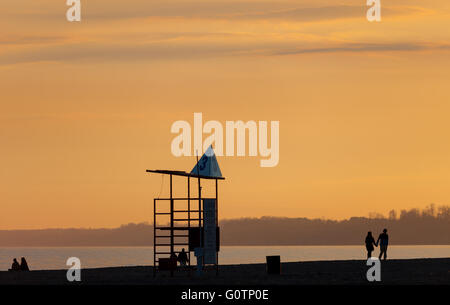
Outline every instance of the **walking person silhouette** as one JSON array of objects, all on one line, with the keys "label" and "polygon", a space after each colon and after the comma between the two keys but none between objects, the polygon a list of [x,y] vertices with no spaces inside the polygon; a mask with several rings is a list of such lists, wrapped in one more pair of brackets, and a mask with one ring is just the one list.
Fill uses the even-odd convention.
[{"label": "walking person silhouette", "polygon": [[383,233],[380,234],[376,243],[376,245],[380,244],[380,252],[379,257],[380,261],[383,255],[385,261],[387,258],[387,250],[389,242],[389,237],[387,233],[387,229],[385,229],[384,228]]},{"label": "walking person silhouette", "polygon": [[374,252],[374,245],[376,246],[375,240],[374,239],[372,235],[372,232],[369,231],[365,239],[366,248],[368,253],[367,252],[367,256],[368,260],[372,255],[373,250]]},{"label": "walking person silhouette", "polygon": [[178,258],[179,263],[180,261],[180,266],[185,269],[186,269],[187,265],[187,263],[189,260],[184,248],[181,249],[183,250],[179,253]]}]

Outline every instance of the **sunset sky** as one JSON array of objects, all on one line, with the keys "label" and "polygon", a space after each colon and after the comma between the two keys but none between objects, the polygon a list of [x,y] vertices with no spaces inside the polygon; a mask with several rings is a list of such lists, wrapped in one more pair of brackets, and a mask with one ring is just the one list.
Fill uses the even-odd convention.
[{"label": "sunset sky", "polygon": [[204,120],[280,121],[280,162],[275,168],[260,168],[260,157],[218,157],[221,170],[227,179],[220,183],[220,218],[279,216],[340,219],[377,212],[385,214],[392,209],[422,208],[431,203],[450,204],[450,0],[408,0],[382,1],[382,22],[372,24],[366,20],[366,0],[156,0],[102,1],[82,0],[82,22],[66,21],[66,0],[13,0],[0,3],[0,229],[15,229],[59,227],[112,227],[131,222],[152,221],[152,199],[160,193],[162,176],[145,174],[146,169],[190,170],[195,164],[195,157],[173,157],[170,145],[175,135],[170,132],[171,124],[178,120],[193,122],[194,112],[202,112]]}]

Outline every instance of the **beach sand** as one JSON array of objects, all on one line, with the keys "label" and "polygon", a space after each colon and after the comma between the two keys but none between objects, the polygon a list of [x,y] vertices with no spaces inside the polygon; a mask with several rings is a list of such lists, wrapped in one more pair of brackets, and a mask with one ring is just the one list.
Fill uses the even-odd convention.
[{"label": "beach sand", "polygon": [[[10,272],[4,271],[0,272],[0,285],[61,285],[68,284],[97,285],[214,285],[338,285],[347,284],[354,285],[369,284],[366,278],[366,273],[369,268],[364,260],[349,260],[347,261],[326,261],[282,263],[281,269],[282,275],[266,275],[266,264],[225,265],[219,267],[219,275],[213,270],[206,271],[203,276],[197,277],[193,271],[190,276],[188,271],[176,271],[174,277],[170,277],[170,273],[166,271],[157,272],[154,278],[152,266],[123,267],[82,269],[81,274],[81,283],[71,283],[66,280],[66,270],[62,270],[19,272]],[[390,260],[381,262],[381,284],[405,284],[450,285],[450,257],[440,259],[418,259]]]}]

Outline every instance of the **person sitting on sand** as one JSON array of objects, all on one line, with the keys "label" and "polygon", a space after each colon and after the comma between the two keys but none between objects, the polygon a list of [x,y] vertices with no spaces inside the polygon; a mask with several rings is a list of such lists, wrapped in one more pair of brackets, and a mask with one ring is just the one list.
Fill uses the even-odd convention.
[{"label": "person sitting on sand", "polygon": [[383,256],[384,253],[384,260],[388,259],[387,258],[387,250],[389,241],[389,237],[387,233],[387,229],[385,229],[384,228],[383,233],[380,234],[376,243],[377,246],[379,242],[380,244],[380,251],[379,258],[381,261],[381,257]]},{"label": "person sitting on sand", "polygon": [[179,253],[178,258],[179,263],[180,261],[180,266],[185,267],[186,267],[188,261],[188,257],[186,253],[184,248],[181,249],[183,250]]},{"label": "person sitting on sand", "polygon": [[24,257],[21,258],[20,269],[22,271],[29,271],[29,268],[27,263]]},{"label": "person sitting on sand", "polygon": [[368,253],[367,256],[368,259],[371,258],[373,250],[374,250],[374,245],[377,246],[374,239],[372,235],[372,232],[369,231],[365,239],[366,248]]},{"label": "person sitting on sand", "polygon": [[20,267],[19,263],[18,263],[16,258],[14,258],[13,261],[12,266],[10,270],[11,271],[20,271]]}]

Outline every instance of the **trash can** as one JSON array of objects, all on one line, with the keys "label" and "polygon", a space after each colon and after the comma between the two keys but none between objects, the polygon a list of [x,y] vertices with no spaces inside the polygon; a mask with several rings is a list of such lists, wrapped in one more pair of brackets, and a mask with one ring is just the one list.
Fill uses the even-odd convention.
[{"label": "trash can", "polygon": [[281,269],[280,256],[266,256],[267,273],[270,274],[281,274]]}]

